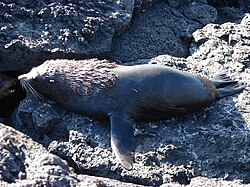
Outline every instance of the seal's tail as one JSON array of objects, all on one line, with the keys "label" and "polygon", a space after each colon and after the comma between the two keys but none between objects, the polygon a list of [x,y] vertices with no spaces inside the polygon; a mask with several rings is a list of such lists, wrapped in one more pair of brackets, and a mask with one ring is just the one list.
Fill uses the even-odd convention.
[{"label": "seal's tail", "polygon": [[217,89],[218,93],[217,97],[220,98],[221,98],[232,95],[241,91],[246,87],[243,85],[238,84],[238,82],[230,79],[231,78],[224,73],[219,73],[215,75],[212,80],[214,83]]},{"label": "seal's tail", "polygon": [[212,80],[214,83],[216,87],[217,88],[221,88],[234,83],[237,83],[237,81],[235,81],[231,80],[229,76],[228,76],[223,72],[221,72],[217,74],[212,78]]},{"label": "seal's tail", "polygon": [[236,82],[237,83],[233,83],[226,86],[222,88],[219,88],[217,89],[218,93],[217,97],[220,98],[221,98],[235,94],[242,91],[246,86],[245,85],[241,85]]}]

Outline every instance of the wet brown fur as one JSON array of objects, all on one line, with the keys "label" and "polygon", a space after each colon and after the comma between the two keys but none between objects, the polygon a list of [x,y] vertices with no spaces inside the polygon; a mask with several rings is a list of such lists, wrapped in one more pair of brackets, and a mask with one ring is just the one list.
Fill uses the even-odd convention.
[{"label": "wet brown fur", "polygon": [[[77,60],[78,64],[76,69],[75,60],[56,60],[46,61],[50,64],[43,67],[47,68],[46,72],[43,76],[55,78],[57,82],[62,82],[65,86],[69,86],[69,90],[70,89],[74,90],[74,93],[78,95],[90,95],[94,92],[98,92],[103,89],[110,87],[115,84],[116,80],[116,74],[111,71],[110,68],[118,67],[118,64],[109,62],[108,60],[88,59],[90,60]],[[65,84],[70,84],[66,85]]]}]

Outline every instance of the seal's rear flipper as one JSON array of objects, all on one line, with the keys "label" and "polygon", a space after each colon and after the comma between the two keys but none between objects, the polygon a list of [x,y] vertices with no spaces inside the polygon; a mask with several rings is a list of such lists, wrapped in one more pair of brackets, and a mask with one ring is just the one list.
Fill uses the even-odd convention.
[{"label": "seal's rear flipper", "polygon": [[238,82],[236,81],[234,81],[230,79],[230,77],[225,74],[226,73],[221,72],[217,74],[211,79],[213,82],[214,82],[216,87],[219,88],[224,87],[231,84],[236,83]]},{"label": "seal's rear flipper", "polygon": [[216,97],[221,98],[231,95],[232,95],[236,93],[240,92],[247,86],[241,85],[240,85],[236,83],[237,84],[230,84],[227,86],[226,87],[217,89],[218,93],[218,96]]},{"label": "seal's rear flipper", "polygon": [[133,132],[133,122],[129,120],[126,116],[120,113],[111,113],[110,115],[111,129],[111,146],[114,153],[116,157],[122,165],[124,167],[129,170],[132,169],[133,157],[133,153],[135,149],[135,138]]}]

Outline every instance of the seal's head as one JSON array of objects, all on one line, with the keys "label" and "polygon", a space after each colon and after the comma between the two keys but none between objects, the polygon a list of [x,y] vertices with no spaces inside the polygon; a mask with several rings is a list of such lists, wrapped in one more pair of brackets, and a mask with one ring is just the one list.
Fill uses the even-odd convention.
[{"label": "seal's head", "polygon": [[23,88],[28,92],[32,93],[36,98],[43,99],[43,97],[40,93],[40,88],[45,90],[44,86],[47,86],[47,82],[46,84],[48,77],[47,75],[46,77],[46,71],[48,71],[48,64],[46,63],[43,64],[37,67],[33,67],[32,69],[29,73],[21,75],[17,79],[21,81],[20,82]]},{"label": "seal's head", "polygon": [[16,84],[17,81],[16,78],[11,77],[7,76],[4,74],[0,73],[0,99],[4,99],[3,98],[8,96],[15,92],[15,88],[14,88]]},{"label": "seal's head", "polygon": [[89,96],[97,93],[101,90],[105,88],[110,87],[115,83],[116,79],[116,75],[110,70],[118,65],[105,60],[89,59],[91,60],[83,60],[79,61],[71,60],[49,60],[45,62],[39,66],[33,68],[29,73],[21,75],[18,78],[22,86],[28,91],[38,98],[42,98],[44,96],[49,99],[56,101],[69,98],[81,97],[83,95]]}]

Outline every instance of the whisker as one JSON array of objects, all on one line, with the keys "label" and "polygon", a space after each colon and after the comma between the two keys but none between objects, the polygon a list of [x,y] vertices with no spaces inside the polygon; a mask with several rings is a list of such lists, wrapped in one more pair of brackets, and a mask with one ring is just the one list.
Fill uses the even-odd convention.
[{"label": "whisker", "polygon": [[27,85],[29,89],[32,93],[37,99],[44,100],[44,97],[38,92],[27,82]]},{"label": "whisker", "polygon": [[27,91],[25,92],[29,92],[36,98],[42,100],[44,100],[44,97],[32,87],[32,85],[26,81],[22,80],[21,82],[20,80],[22,87]]}]

